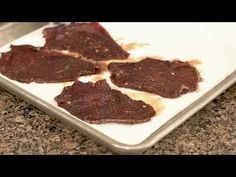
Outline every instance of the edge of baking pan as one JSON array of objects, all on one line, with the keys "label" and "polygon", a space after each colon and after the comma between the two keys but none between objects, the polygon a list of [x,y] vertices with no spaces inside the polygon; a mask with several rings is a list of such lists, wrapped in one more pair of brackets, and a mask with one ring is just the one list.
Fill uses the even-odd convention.
[{"label": "edge of baking pan", "polygon": [[207,104],[231,86],[236,82],[236,71],[235,71],[203,96],[196,101],[174,117],[151,135],[145,140],[139,144],[135,145],[128,145],[120,143],[114,140],[84,123],[84,122],[77,118],[68,114],[60,109],[56,109],[51,105],[33,95],[1,76],[0,77],[0,86],[12,93],[18,96],[27,102],[35,106],[41,110],[56,118],[65,123],[66,123],[82,133],[93,139],[98,142],[105,145],[112,150],[120,154],[139,154],[143,152],[154,145],[172,131],[183,123]]}]

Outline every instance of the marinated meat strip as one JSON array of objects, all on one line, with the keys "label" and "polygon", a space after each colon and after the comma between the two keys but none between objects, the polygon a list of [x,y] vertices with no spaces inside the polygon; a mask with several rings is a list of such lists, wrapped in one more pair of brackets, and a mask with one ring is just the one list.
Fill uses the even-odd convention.
[{"label": "marinated meat strip", "polygon": [[58,106],[62,107],[73,115],[85,121],[93,124],[112,123],[116,123],[133,124],[146,122],[150,120],[155,114],[154,110],[151,106],[146,104],[142,101],[137,101],[133,100],[126,95],[122,94],[120,91],[111,89],[105,80],[102,80],[95,83],[95,84],[91,82],[87,83],[83,83],[79,81],[75,82],[72,86],[64,88],[61,94],[54,99],[58,104]]},{"label": "marinated meat strip", "polygon": [[111,73],[111,79],[113,83],[120,87],[129,88],[152,93],[157,94],[163,97],[170,98],[176,98],[188,92],[192,92],[197,90],[200,79],[198,71],[192,66],[188,62],[174,61],[173,62],[169,61],[158,60],[158,59],[147,58],[137,63],[111,63],[108,67]]},{"label": "marinated meat strip", "polygon": [[75,53],[78,53],[84,57],[96,61],[116,59],[127,59],[130,54],[125,51],[115,42],[107,31],[98,23],[92,22],[94,23],[74,23],[67,25],[62,25],[45,29],[43,32],[45,39],[46,37],[46,42],[45,46],[47,49],[51,49],[59,51],[64,50]]},{"label": "marinated meat strip", "polygon": [[38,83],[50,83],[67,82],[76,80],[79,76],[95,74],[95,73],[99,72],[98,66],[89,62],[81,60],[76,58],[50,51],[47,51],[41,48],[34,47],[29,45],[23,45],[21,46],[11,46],[11,51],[2,54],[0,60],[0,73],[4,75],[13,80],[25,83],[35,82]]}]

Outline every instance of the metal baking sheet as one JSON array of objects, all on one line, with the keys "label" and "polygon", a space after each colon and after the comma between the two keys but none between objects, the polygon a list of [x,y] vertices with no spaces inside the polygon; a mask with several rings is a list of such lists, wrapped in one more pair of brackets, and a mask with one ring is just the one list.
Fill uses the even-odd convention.
[{"label": "metal baking sheet", "polygon": [[[106,145],[113,150],[119,153],[126,154],[135,154],[140,153],[152,146],[177,127],[230,86],[236,82],[236,48],[235,44],[236,40],[236,23],[101,23],[121,45],[135,43],[147,45],[142,45],[129,51],[132,59],[138,60],[142,57],[153,56],[171,60],[177,58],[184,61],[190,60],[195,61],[201,61],[197,66],[203,79],[197,92],[187,94],[177,99],[167,99],[155,95],[128,89],[123,89],[115,87],[109,80],[109,72],[100,76],[106,78],[112,87],[120,90],[134,99],[141,99],[155,107],[158,113],[150,122],[134,125],[111,124],[97,125],[93,125],[82,121],[56,105],[54,97],[60,93],[63,87],[74,83],[50,84],[24,84],[11,80],[0,74],[0,85],[7,90],[13,93],[42,110],[77,129],[86,135]],[[16,45],[27,44],[31,44],[37,46],[43,46],[45,41],[42,36],[42,31],[46,26],[42,28],[18,39],[11,43]],[[91,76],[79,78],[82,82],[93,81],[95,77]],[[1,53],[9,50],[9,43],[0,49]]]}]

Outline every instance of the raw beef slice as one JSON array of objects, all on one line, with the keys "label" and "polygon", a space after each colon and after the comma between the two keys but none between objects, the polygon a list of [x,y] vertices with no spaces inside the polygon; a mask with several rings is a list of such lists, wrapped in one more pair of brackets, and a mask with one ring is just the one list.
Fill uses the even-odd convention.
[{"label": "raw beef slice", "polygon": [[130,54],[125,51],[115,42],[107,31],[98,23],[92,22],[94,23],[74,23],[67,25],[62,25],[45,29],[43,32],[46,39],[45,47],[49,49],[60,51],[65,50],[71,52],[77,53],[89,59],[97,61],[103,60],[120,59],[127,59]]},{"label": "raw beef slice", "polygon": [[11,51],[7,52],[8,53],[3,53],[0,59],[0,73],[4,75],[13,80],[25,83],[35,82],[38,83],[48,83],[67,82],[76,80],[79,76],[86,75],[94,74],[99,71],[98,66],[86,61],[80,60],[80,59],[64,55],[50,51],[47,51],[40,48],[35,47],[28,45],[24,45],[20,46],[11,46]]},{"label": "raw beef slice", "polygon": [[198,71],[192,66],[186,62],[176,61],[170,62],[172,61],[165,61],[151,58],[147,58],[137,63],[111,63],[108,67],[111,73],[111,79],[113,83],[120,87],[129,88],[152,93],[157,94],[163,97],[171,98],[175,98],[179,97],[183,94],[197,90],[200,79]]},{"label": "raw beef slice", "polygon": [[146,104],[142,101],[136,101],[123,94],[119,91],[111,89],[105,80],[102,80],[95,83],[95,84],[91,82],[87,83],[83,83],[79,81],[75,82],[72,86],[64,88],[61,94],[55,98],[55,99],[59,106],[63,108],[75,116],[85,121],[93,124],[112,123],[117,123],[132,124],[146,122],[150,120],[155,114],[154,110],[151,106]]}]

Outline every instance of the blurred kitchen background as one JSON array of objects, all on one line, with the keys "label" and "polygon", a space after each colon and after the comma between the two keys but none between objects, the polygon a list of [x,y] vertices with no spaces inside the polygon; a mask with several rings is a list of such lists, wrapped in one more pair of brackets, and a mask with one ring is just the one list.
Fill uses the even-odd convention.
[{"label": "blurred kitchen background", "polygon": [[49,22],[0,22],[0,46],[4,46],[3,45],[8,43],[20,37],[41,27],[47,24]]}]

